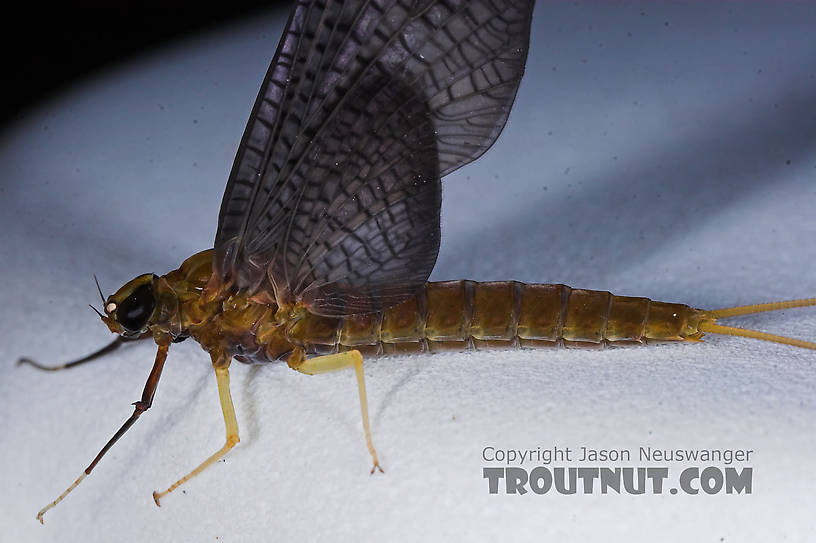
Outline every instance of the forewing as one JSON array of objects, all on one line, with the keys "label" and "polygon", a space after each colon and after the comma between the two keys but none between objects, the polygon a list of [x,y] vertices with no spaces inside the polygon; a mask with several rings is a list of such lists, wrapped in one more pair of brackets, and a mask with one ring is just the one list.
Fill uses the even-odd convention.
[{"label": "forewing", "polygon": [[215,244],[215,265],[222,278],[246,289],[273,288],[280,302],[303,302],[312,312],[328,315],[364,313],[395,304],[409,296],[429,277],[439,245],[439,178],[482,154],[495,140],[504,125],[521,78],[528,45],[532,2],[495,0],[405,1],[376,0],[344,2],[298,2],[263,83],[239,148],[222,204]]}]

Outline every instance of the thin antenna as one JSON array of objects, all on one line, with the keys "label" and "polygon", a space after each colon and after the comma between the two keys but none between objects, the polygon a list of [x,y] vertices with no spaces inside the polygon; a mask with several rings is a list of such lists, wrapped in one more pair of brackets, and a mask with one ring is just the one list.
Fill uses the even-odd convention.
[{"label": "thin antenna", "polygon": [[101,289],[99,282],[96,275],[94,273],[93,275],[94,279],[101,299],[103,307],[104,307],[106,301]]},{"label": "thin antenna", "polygon": [[104,315],[97,310],[93,305],[89,304],[89,306],[99,317],[104,319],[105,317],[105,315]]}]

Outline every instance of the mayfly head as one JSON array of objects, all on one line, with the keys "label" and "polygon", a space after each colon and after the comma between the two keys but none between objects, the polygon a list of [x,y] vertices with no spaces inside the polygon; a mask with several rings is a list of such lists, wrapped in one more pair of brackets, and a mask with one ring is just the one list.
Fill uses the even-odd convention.
[{"label": "mayfly head", "polygon": [[157,306],[156,297],[156,283],[160,277],[149,273],[138,276],[124,285],[115,293],[107,298],[104,305],[104,314],[100,317],[112,332],[128,337],[138,336],[147,331]]}]

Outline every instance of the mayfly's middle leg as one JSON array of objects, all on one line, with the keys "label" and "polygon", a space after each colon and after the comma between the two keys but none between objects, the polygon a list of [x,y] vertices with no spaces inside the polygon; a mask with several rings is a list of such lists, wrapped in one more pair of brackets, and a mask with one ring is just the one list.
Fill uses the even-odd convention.
[{"label": "mayfly's middle leg", "polygon": [[373,461],[371,471],[372,475],[375,470],[383,471],[379,463],[376,451],[373,445],[369,423],[367,400],[363,368],[363,359],[361,354],[357,349],[329,355],[318,356],[307,360],[302,349],[296,349],[286,359],[287,363],[291,368],[304,374],[313,375],[339,370],[353,366],[356,373],[363,424],[367,446]]},{"label": "mayfly's middle leg", "polygon": [[153,497],[156,504],[160,506],[160,499],[200,473],[209,466],[220,459],[240,441],[237,421],[229,387],[229,357],[212,353],[212,358],[216,376],[220,403],[224,419],[226,432],[226,440],[224,446],[213,454],[192,471],[174,483],[163,492],[153,492]]}]

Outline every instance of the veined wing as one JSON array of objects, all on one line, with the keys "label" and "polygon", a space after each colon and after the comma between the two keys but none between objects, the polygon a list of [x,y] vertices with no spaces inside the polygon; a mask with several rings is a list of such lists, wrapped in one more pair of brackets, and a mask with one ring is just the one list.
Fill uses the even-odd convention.
[{"label": "veined wing", "polygon": [[222,201],[215,247],[215,267],[224,280],[250,290],[272,288],[281,303],[303,302],[313,313],[335,316],[375,311],[402,301],[426,281],[436,260],[439,243],[440,177],[477,158],[494,142],[505,123],[523,72],[528,47],[532,0],[403,0],[335,1],[299,1],[294,8],[249,119]]}]

